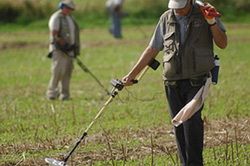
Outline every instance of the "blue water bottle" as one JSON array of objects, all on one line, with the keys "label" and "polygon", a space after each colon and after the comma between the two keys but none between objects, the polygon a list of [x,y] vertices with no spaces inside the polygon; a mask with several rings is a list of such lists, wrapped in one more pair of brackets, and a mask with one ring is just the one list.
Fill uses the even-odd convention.
[{"label": "blue water bottle", "polygon": [[215,65],[213,69],[211,71],[212,78],[212,82],[215,86],[218,82],[218,77],[219,73],[220,61],[218,56],[216,54],[214,58],[214,63]]}]

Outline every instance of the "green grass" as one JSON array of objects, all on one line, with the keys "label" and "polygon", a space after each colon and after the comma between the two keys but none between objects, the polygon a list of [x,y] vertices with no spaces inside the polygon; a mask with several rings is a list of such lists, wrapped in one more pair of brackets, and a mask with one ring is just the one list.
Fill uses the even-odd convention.
[{"label": "green grass", "polygon": [[[84,130],[92,120],[108,97],[88,73],[84,73],[76,64],[71,85],[72,100],[66,102],[56,101],[49,101],[44,98],[50,75],[50,59],[46,59],[48,39],[47,29],[34,29],[30,32],[18,28],[14,31],[8,31],[0,32],[0,113],[0,165],[16,165],[25,155],[24,165],[28,163],[32,165],[43,164],[44,157],[57,157],[62,153],[69,151],[76,138],[81,135]],[[153,138],[154,144],[169,147],[175,161],[176,157],[173,143],[169,145],[169,141],[175,141],[167,132],[171,127],[161,76],[161,67],[156,71],[149,70],[140,83],[120,92],[118,97],[106,108],[102,116],[89,132],[88,142],[84,143],[76,152],[74,156],[79,159],[72,162],[82,162],[86,156],[93,154],[104,154],[100,158],[91,156],[95,165],[112,165],[107,143],[110,142],[112,147],[121,153],[121,147],[123,146],[132,151],[136,148],[140,150],[141,146],[146,146],[149,152],[141,150],[126,161],[126,165],[149,165],[152,161],[150,150],[151,145],[150,134]],[[227,29],[229,41],[229,47],[225,50],[215,49],[221,59],[221,71],[218,85],[212,86],[203,114],[210,121],[231,118],[244,119],[250,115],[250,106],[249,71],[250,59],[248,53],[250,41],[249,24],[236,25],[227,23]],[[108,89],[112,89],[109,81],[113,78],[122,78],[132,67],[147,44],[154,29],[153,24],[139,27],[131,26],[124,26],[124,40],[114,40],[103,27],[99,28],[83,29],[81,33],[82,49],[80,58]],[[218,156],[218,160],[212,160],[213,152],[210,148],[206,148],[204,157],[207,165],[227,165],[221,156],[225,155],[225,146],[215,146]],[[155,153],[154,164],[159,165],[171,165],[170,155],[165,153]],[[240,144],[241,150],[237,163],[241,161],[241,165],[247,165],[249,161],[243,150],[249,151],[249,141]],[[123,159],[113,161],[118,165],[123,165]],[[163,54],[159,54],[157,59],[161,60]],[[106,136],[110,138],[108,142]],[[159,128],[162,128],[158,133]]]},{"label": "green grass", "polygon": [[240,115],[245,116],[249,115],[249,88],[248,89],[250,78],[248,77],[250,74],[249,70],[245,70],[250,63],[248,53],[248,45],[250,42],[249,37],[248,37],[250,33],[247,29],[248,25],[243,25],[235,30],[233,25],[228,25],[228,29],[229,39],[228,37],[229,44],[228,48],[224,51],[225,50],[218,50],[217,52],[221,59],[221,66],[220,70],[221,70],[220,78],[218,86],[213,87],[214,90],[212,91],[211,96],[213,96],[208,99],[208,103],[214,103],[212,107],[217,111],[212,114],[215,116],[219,115],[222,116],[228,116],[232,115],[236,116]]}]

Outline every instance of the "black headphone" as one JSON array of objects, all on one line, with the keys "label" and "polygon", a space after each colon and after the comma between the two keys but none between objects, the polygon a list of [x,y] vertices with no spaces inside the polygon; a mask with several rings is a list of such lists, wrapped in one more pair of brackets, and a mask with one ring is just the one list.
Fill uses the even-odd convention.
[{"label": "black headphone", "polygon": [[58,6],[59,9],[61,9],[66,5],[64,3],[60,2]]}]

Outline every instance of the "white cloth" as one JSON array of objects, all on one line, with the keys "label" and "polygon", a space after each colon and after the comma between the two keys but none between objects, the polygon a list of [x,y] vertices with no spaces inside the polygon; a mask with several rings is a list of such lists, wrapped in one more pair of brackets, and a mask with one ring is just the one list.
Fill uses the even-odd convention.
[{"label": "white cloth", "polygon": [[121,6],[123,2],[123,0],[107,0],[106,3],[106,7],[108,8],[112,8],[113,9],[118,6]]},{"label": "white cloth", "polygon": [[[60,20],[57,13],[55,14],[53,14],[50,19],[49,22],[49,27],[50,31],[57,30],[55,31],[59,31],[60,27]],[[74,34],[75,27],[74,23],[71,17],[72,16],[67,15],[66,18],[67,22],[69,26],[70,35],[69,33],[70,39],[70,44],[74,44],[75,38],[75,32]]]},{"label": "white cloth", "polygon": [[75,44],[75,26],[73,21],[71,17],[70,16],[66,16],[67,21],[69,25],[70,35],[70,44]]},{"label": "white cloth", "polygon": [[172,120],[173,125],[177,127],[184,122],[190,118],[201,108],[208,94],[209,88],[211,84],[211,77],[210,77],[208,78],[207,79],[205,85],[201,87],[199,91],[196,94],[192,100],[183,107],[180,111]]},{"label": "white cloth", "polygon": [[[59,10],[56,12],[50,17],[49,24],[48,24],[50,32],[54,31],[59,31],[62,27],[59,26],[66,26],[68,28],[69,34],[67,34],[67,35],[69,39],[68,41],[70,45],[76,44],[75,43],[75,38],[76,40],[75,31],[76,27],[75,26],[73,19],[70,15],[66,15],[65,18],[66,18],[66,22],[64,21],[60,23],[61,11]],[[53,44],[50,44],[49,47],[49,52],[51,52],[55,49]],[[74,56],[74,54],[72,50],[69,54],[70,56]]]},{"label": "white cloth", "polygon": [[59,30],[60,26],[60,21],[58,16],[58,12],[54,13],[50,18],[49,23],[49,27],[50,31],[57,30]]}]

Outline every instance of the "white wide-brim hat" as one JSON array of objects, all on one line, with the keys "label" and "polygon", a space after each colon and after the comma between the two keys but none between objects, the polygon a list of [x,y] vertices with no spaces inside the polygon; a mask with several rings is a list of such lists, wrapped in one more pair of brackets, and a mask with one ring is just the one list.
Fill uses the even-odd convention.
[{"label": "white wide-brim hat", "polygon": [[62,0],[61,3],[70,8],[74,10],[75,9],[75,5],[73,1],[71,0]]},{"label": "white wide-brim hat", "polygon": [[180,9],[185,7],[187,3],[188,0],[169,0],[168,7],[168,8],[173,9]]}]

